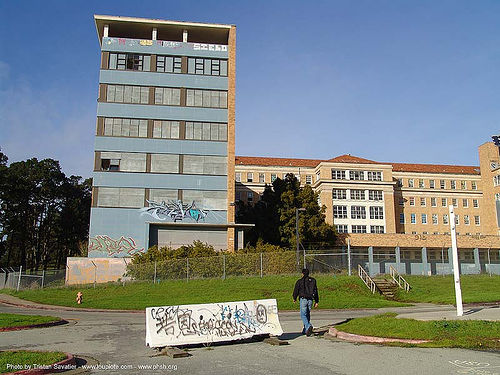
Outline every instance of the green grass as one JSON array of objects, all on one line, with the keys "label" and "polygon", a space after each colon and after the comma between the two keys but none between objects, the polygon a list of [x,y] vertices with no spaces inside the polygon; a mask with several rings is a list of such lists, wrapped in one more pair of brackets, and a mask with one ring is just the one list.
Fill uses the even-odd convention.
[{"label": "green grass", "polygon": [[[289,275],[285,276],[246,277],[232,277],[225,280],[218,279],[180,280],[165,281],[155,284],[144,282],[129,283],[124,285],[113,283],[98,285],[95,289],[91,286],[77,286],[61,288],[48,288],[40,290],[29,290],[17,292],[4,290],[3,292],[25,299],[41,303],[77,307],[112,309],[143,309],[150,306],[210,303],[230,301],[277,298],[279,310],[287,310],[298,309],[298,305],[292,303],[292,293],[295,282],[300,275]],[[313,275],[317,278],[320,298],[319,307],[325,309],[372,308],[399,306],[406,305],[399,302],[386,300],[377,294],[371,294],[358,277]],[[75,300],[77,291],[83,291],[83,305],[78,305]]]},{"label": "green grass", "polygon": [[0,313],[0,328],[15,327],[46,323],[55,322],[61,320],[60,318],[51,316],[29,315],[10,314],[6,313]]},{"label": "green grass", "polygon": [[410,319],[396,319],[396,313],[389,313],[370,317],[354,319],[346,323],[336,326],[338,330],[345,332],[370,336],[409,339],[420,339],[433,340],[433,342],[415,345],[426,347],[449,347],[473,349],[487,349],[500,350],[500,322],[466,320],[460,321],[453,320],[431,321],[421,321]]},{"label": "green grass", "polygon": [[[406,302],[420,302],[442,304],[455,304],[455,296],[454,279],[452,275],[442,276],[433,276],[429,277],[423,276],[404,276],[412,287],[411,291],[407,293],[403,291],[399,292],[397,299]],[[473,303],[496,302],[500,302],[500,275],[488,276],[490,275],[464,275],[460,276],[463,303]]]},{"label": "green grass", "polygon": [[44,365],[50,365],[56,363],[65,359],[67,355],[61,352],[43,352],[21,351],[0,351],[0,373],[5,373],[19,371],[19,369],[13,369],[12,367],[8,367],[8,365],[19,365],[23,366],[28,365],[33,366],[33,364]]}]

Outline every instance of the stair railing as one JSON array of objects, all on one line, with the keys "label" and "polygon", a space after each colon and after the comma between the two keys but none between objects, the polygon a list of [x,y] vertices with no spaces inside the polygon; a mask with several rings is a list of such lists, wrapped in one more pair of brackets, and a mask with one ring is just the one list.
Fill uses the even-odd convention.
[{"label": "stair railing", "polygon": [[361,265],[358,264],[358,275],[364,283],[370,290],[373,294],[376,292],[377,288],[376,284],[373,280],[364,269]]},{"label": "stair railing", "polygon": [[399,274],[399,273],[391,264],[390,267],[390,275],[394,281],[399,287],[399,288],[404,289],[408,293],[411,288],[410,284]]}]

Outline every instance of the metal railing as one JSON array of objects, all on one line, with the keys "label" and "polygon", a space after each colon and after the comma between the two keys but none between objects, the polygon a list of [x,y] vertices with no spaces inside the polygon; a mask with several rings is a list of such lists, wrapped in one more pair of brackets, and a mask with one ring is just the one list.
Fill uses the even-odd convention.
[{"label": "metal railing", "polygon": [[373,280],[364,269],[361,265],[358,264],[358,275],[365,284],[370,290],[373,294],[376,292],[377,288],[376,284]]},{"label": "metal railing", "polygon": [[403,278],[395,268],[391,265],[390,268],[390,275],[394,281],[399,287],[399,288],[404,289],[408,293],[411,288],[411,287],[409,283]]}]

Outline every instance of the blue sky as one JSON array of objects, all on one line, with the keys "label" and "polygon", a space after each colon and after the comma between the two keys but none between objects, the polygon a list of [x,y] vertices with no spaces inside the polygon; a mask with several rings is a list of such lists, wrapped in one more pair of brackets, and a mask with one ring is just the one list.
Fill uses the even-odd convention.
[{"label": "blue sky", "polygon": [[173,20],[235,24],[237,29],[236,155],[327,159],[346,153],[378,161],[478,165],[477,147],[500,130],[500,1],[287,1],[125,1],[46,1],[0,0],[0,146],[11,162],[33,157],[58,159],[67,174],[91,176],[98,82],[99,50],[92,14],[144,17]]}]

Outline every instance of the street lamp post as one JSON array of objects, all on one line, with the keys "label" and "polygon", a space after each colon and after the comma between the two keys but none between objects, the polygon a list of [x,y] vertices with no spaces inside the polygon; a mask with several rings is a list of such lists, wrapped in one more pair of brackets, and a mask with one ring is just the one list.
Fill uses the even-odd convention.
[{"label": "street lamp post", "polygon": [[300,272],[300,262],[299,237],[299,230],[298,223],[299,215],[299,211],[306,211],[306,209],[304,208],[296,208],[296,263],[297,271]]}]

